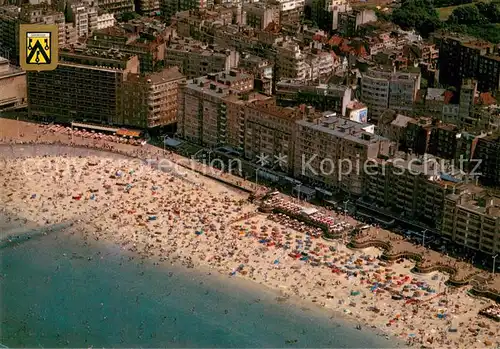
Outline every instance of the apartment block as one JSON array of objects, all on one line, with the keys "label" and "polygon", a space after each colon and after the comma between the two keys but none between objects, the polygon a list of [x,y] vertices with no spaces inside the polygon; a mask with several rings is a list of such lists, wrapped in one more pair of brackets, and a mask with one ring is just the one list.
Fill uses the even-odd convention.
[{"label": "apartment block", "polygon": [[[209,75],[189,80],[181,86],[178,104],[178,132],[180,136],[192,142],[203,145],[212,146],[219,146],[228,144],[228,121],[227,104],[224,98],[233,95],[242,95],[249,94],[253,89],[253,76],[236,70],[215,73]],[[235,114],[235,120],[238,120],[238,108],[231,109]]]},{"label": "apartment block", "polygon": [[26,106],[27,102],[26,79],[26,72],[14,66],[10,65],[8,60],[6,58],[0,57],[0,111],[5,109]]},{"label": "apartment block", "polygon": [[97,0],[98,7],[103,10],[107,12],[116,15],[122,14],[128,12],[133,12],[135,9],[134,0]]},{"label": "apartment block", "polygon": [[192,79],[192,78],[204,76],[208,74],[223,71],[227,71],[238,66],[239,60],[239,55],[236,51],[221,49],[214,45],[205,45],[198,41],[190,39],[176,39],[171,42],[166,49],[165,58],[165,66],[177,66],[186,77]]},{"label": "apartment block", "polygon": [[77,36],[85,38],[91,35],[94,31],[98,29],[98,10],[97,6],[92,5],[88,3],[82,2],[76,2],[67,5],[67,16],[70,22],[72,22],[75,28]]},{"label": "apartment block", "polygon": [[411,72],[395,71],[380,67],[378,68],[369,68],[366,72],[362,74],[361,83],[361,101],[368,105],[369,116],[373,121],[377,121],[380,116],[387,108],[404,114],[411,114],[413,104],[417,97],[417,93],[420,87],[420,81],[421,77],[420,72]]},{"label": "apartment block", "polygon": [[478,140],[486,135],[482,133],[478,134],[471,133],[462,131],[457,141],[455,159],[455,166],[459,166],[463,171],[467,172],[474,170],[479,171],[479,169],[476,169],[477,162],[473,160],[476,156],[475,154]]},{"label": "apartment block", "polygon": [[444,202],[444,214],[442,228],[442,235],[456,243],[474,250],[493,255],[500,253],[500,198],[489,194],[486,189],[470,185],[459,194],[451,194],[447,196]]},{"label": "apartment block", "polygon": [[64,14],[55,10],[56,9],[45,3],[37,5],[26,4],[21,7],[13,5],[8,5],[0,6],[0,55],[8,59],[14,64],[19,65],[19,28],[20,24],[57,24],[59,29],[58,36],[58,43],[60,47],[66,45],[65,24]]},{"label": "apartment block", "polygon": [[114,49],[127,54],[138,56],[140,63],[140,73],[145,74],[153,72],[158,69],[158,64],[163,62],[165,58],[165,38],[161,35],[154,35],[141,31],[139,28],[131,27],[114,26],[100,30],[96,30],[93,34],[87,41],[87,47],[95,49]]},{"label": "apartment block", "polygon": [[280,5],[276,2],[267,1],[265,2],[245,3],[243,6],[243,10],[245,14],[246,18],[246,25],[254,28],[263,30],[266,29],[271,22],[276,23],[274,24],[279,25],[280,17]]},{"label": "apartment block", "polygon": [[425,42],[412,42],[404,46],[403,51],[404,55],[408,58],[409,63],[414,65],[418,64],[422,64],[426,66],[431,69],[435,68],[437,66],[439,55],[439,51],[438,47],[434,44]]},{"label": "apartment block", "polygon": [[135,0],[134,3],[136,12],[137,12],[142,15],[150,16],[154,16],[159,14],[160,12],[160,0]]},{"label": "apartment block", "polygon": [[178,110],[177,106],[179,95],[180,84],[185,83],[185,78],[179,71],[177,67],[173,67],[171,68],[166,68],[159,72],[151,74],[145,78],[149,87],[147,99],[148,109],[147,127],[150,128],[169,125],[175,123],[176,123]]},{"label": "apartment block", "polygon": [[454,159],[457,149],[458,140],[461,135],[460,131],[456,125],[450,124],[439,124],[434,126],[431,130],[427,152],[440,158],[447,159]]},{"label": "apartment block", "polygon": [[254,55],[244,54],[240,55],[239,66],[238,68],[244,71],[251,73],[254,77],[254,86],[256,90],[260,92],[268,95],[272,94],[273,83],[274,65],[270,60]]},{"label": "apartment block", "polygon": [[377,21],[377,16],[373,10],[365,9],[360,10],[356,9],[351,11],[339,13],[338,16],[338,26],[337,30],[340,35],[344,37],[354,37],[357,33],[360,26],[368,23]]},{"label": "apartment block", "polygon": [[387,213],[410,220],[420,222],[433,229],[440,229],[443,215],[445,197],[452,192],[452,188],[458,185],[458,181],[451,175],[442,175],[441,171],[446,171],[441,165],[441,160],[431,157],[412,158],[405,154],[386,161],[380,160],[374,161],[367,167],[365,181],[365,190],[363,199],[365,203],[379,207]]},{"label": "apartment block", "polygon": [[416,119],[408,120],[406,127],[406,131],[402,137],[400,145],[400,149],[404,151],[420,155],[427,153],[432,127],[432,119],[423,117]]},{"label": "apartment block", "polygon": [[498,52],[496,52],[494,44],[469,37],[444,36],[440,38],[439,53],[439,80],[441,84],[454,86],[458,88],[460,87],[464,79],[475,79],[478,83],[478,90],[483,92],[492,91],[497,91],[500,87],[500,57]]},{"label": "apartment block", "polygon": [[404,143],[406,139],[407,129],[410,122],[415,122],[416,120],[407,116],[399,114],[392,110],[386,110],[381,116],[378,121],[377,126],[377,134],[387,138],[394,142],[400,147]]},{"label": "apartment block", "polygon": [[207,8],[198,8],[190,10],[186,10],[174,13],[176,17],[173,17],[178,36],[184,38],[188,37],[208,43],[213,44],[216,32],[225,29],[225,26],[230,25],[233,21],[233,17],[238,17],[237,21],[241,21],[242,15],[241,6],[234,8],[229,8],[222,6]]},{"label": "apartment block", "polygon": [[500,186],[500,136],[493,134],[478,139],[474,154],[474,158],[481,160],[479,171],[481,175],[480,179],[483,184],[494,186]]},{"label": "apartment block", "polygon": [[100,52],[93,50],[68,50],[62,49],[60,53],[60,61],[58,67],[54,71],[29,72],[27,77],[28,99],[28,109],[30,118],[69,124],[74,121],[116,125],[126,125],[138,127],[147,127],[144,112],[144,103],[139,102],[144,99],[136,85],[132,86],[126,84],[129,75],[137,75],[139,71],[138,57],[116,52]]},{"label": "apartment block", "polygon": [[417,115],[424,115],[433,117],[438,119],[442,119],[443,111],[443,107],[450,102],[448,96],[452,93],[440,88],[428,88],[425,94],[425,98],[422,98],[421,103],[417,102],[414,106],[414,109]]},{"label": "apartment block", "polygon": [[277,0],[280,6],[280,23],[295,23],[299,22],[304,12],[305,0]]},{"label": "apartment block", "polygon": [[78,43],[78,39],[77,30],[73,23],[69,22],[65,24],[65,41],[67,45],[77,45]]},{"label": "apartment block", "polygon": [[301,48],[297,42],[289,41],[284,41],[276,45],[276,60],[277,74],[280,79],[289,79],[307,81],[316,81],[322,78],[327,79],[340,65],[340,59],[332,52],[323,51],[316,49],[307,50]]},{"label": "apartment block", "polygon": [[326,113],[319,117],[315,114],[306,115],[305,119],[296,122],[295,150],[294,155],[294,177],[308,184],[337,191],[340,190],[358,196],[362,195],[364,184],[364,167],[368,160],[376,159],[382,156],[390,156],[394,147],[392,142],[386,138],[375,135],[373,125],[363,124],[333,116],[330,116]]},{"label": "apartment block", "polygon": [[338,30],[338,19],[341,13],[351,10],[350,6],[346,0],[312,0],[311,2],[307,2],[306,6],[310,6],[311,10],[311,19],[317,26],[319,28],[329,32],[333,29],[334,30]]},{"label": "apartment block", "polygon": [[115,26],[116,22],[116,20],[113,14],[111,13],[99,13],[97,17],[97,30],[99,30]]},{"label": "apartment block", "polygon": [[246,158],[252,161],[256,161],[263,156],[269,160],[267,164],[261,164],[286,173],[291,173],[293,169],[294,153],[294,142],[295,122],[303,117],[303,111],[298,108],[287,108],[276,105],[275,100],[267,100],[247,104],[245,111],[245,125],[244,148],[244,154]]},{"label": "apartment block", "polygon": [[214,4],[214,0],[160,0],[160,9],[167,23],[170,23],[173,16],[179,12],[193,10],[198,9],[202,9],[211,8]]}]

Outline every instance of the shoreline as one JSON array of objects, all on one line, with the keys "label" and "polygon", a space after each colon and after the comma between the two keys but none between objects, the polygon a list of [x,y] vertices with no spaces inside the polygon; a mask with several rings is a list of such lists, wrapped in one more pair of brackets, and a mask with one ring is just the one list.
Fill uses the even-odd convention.
[{"label": "shoreline", "polygon": [[[327,275],[321,270],[317,268],[310,268],[307,264],[303,265],[301,263],[297,263],[292,261],[288,261],[287,255],[281,252],[279,253],[284,255],[279,258],[280,259],[282,258],[287,260],[286,262],[294,263],[293,267],[294,266],[300,265],[301,270],[303,270],[302,274],[307,275],[308,282],[311,278],[310,282],[304,283],[302,287],[310,287],[312,283],[313,288],[310,293],[312,294],[316,294],[316,297],[323,298],[323,296],[314,289],[315,287],[314,281],[321,282],[321,277],[326,278],[326,279],[331,278],[331,273]],[[260,279],[260,281],[251,280],[257,287],[259,283],[260,284],[264,284],[266,287],[282,292],[282,289],[279,288],[280,282],[280,273],[275,271],[274,268],[264,264],[260,265],[261,262],[257,261],[253,261],[259,266],[266,272],[266,277]],[[345,281],[336,276],[335,275],[335,279],[342,283],[339,285],[343,288],[337,287],[332,287],[332,291],[333,289],[337,298],[334,298],[340,300],[344,299],[348,302],[352,298],[343,290],[347,288],[347,290],[361,287],[360,285],[352,284],[352,280]],[[401,304],[393,301],[391,302],[390,298],[384,297],[380,298],[375,297],[374,300],[376,302],[386,302],[390,304],[383,303],[384,307],[388,307],[388,313],[394,313],[394,310],[398,311],[401,313],[405,312],[405,306],[401,307]],[[328,311],[336,311],[330,308],[349,308],[345,303],[341,304],[333,304],[332,302],[328,302],[328,304],[325,308],[318,305],[318,301],[314,302],[311,302],[311,297],[307,296],[307,293],[301,295],[306,297],[305,301],[315,305],[320,310],[328,309]],[[188,252],[194,248],[195,253],[199,253],[198,246],[194,247],[189,242],[193,240],[192,237],[193,230],[192,232],[179,236],[179,239],[183,241],[186,246],[181,246],[180,249],[186,249]],[[245,238],[241,238],[238,232],[233,232],[233,235],[235,235],[235,239],[233,242],[237,245],[241,243],[236,240],[241,240],[245,241],[243,243],[245,247],[254,249],[254,251],[260,251],[257,253],[261,253],[259,248],[255,246],[255,240],[253,243],[247,242],[249,240],[244,240]],[[220,183],[212,183],[209,181],[214,181],[213,179],[201,178],[197,175],[194,175],[193,179],[197,179],[201,181],[198,183],[207,183],[206,187],[202,190],[216,189],[216,187],[220,186]],[[399,331],[403,330],[404,332],[404,327],[402,328],[398,326],[396,321],[396,329],[390,326],[388,327],[382,327],[381,331],[385,333],[389,332],[395,335],[398,340],[402,339],[400,335],[398,335]],[[149,242],[145,242],[144,246],[135,246],[135,251],[133,252],[138,252],[139,256],[148,255],[153,248],[149,247]],[[457,299],[457,294],[454,293],[446,296],[448,298],[453,299],[453,302],[457,302],[457,304],[461,304],[461,306],[465,306],[470,303],[468,299],[461,299],[459,294]],[[233,266],[229,266],[225,263],[220,264],[218,269],[222,275],[221,274],[221,278],[225,273],[227,275],[231,270],[231,269],[236,267],[237,263]],[[265,220],[265,215],[259,215],[258,220],[259,220],[258,224],[256,223],[257,227],[257,231],[264,225],[272,225],[269,220]],[[460,340],[460,338],[456,338],[453,342],[455,342],[456,346],[453,347],[473,347],[475,346],[471,343],[469,337],[469,344],[464,341]],[[428,318],[419,320],[425,323],[413,325],[415,319],[410,322],[417,330],[420,326],[420,328],[424,329],[429,327],[425,322],[430,322],[435,321]],[[350,320],[354,323],[358,322],[354,316],[344,313],[340,312],[341,316],[348,321]],[[366,320],[370,318],[370,314],[363,310],[359,316],[357,317],[364,318],[370,327],[370,320]],[[263,256],[267,256],[268,264],[272,262],[273,258],[276,258],[277,254],[270,254],[266,252],[262,252]],[[345,249],[342,253],[353,255],[358,252]],[[214,240],[209,241],[205,241],[201,242],[204,246],[211,246]],[[294,270],[284,266],[285,271],[282,273],[288,272],[293,274]],[[189,252],[187,257],[186,255],[183,256],[179,256],[179,258],[186,258],[190,259]],[[68,161],[68,157],[56,160],[59,161]],[[203,240],[204,236],[208,234],[203,234],[200,239],[198,239],[195,241]],[[279,229],[284,229],[283,227],[279,228],[281,226],[279,225],[273,225]],[[433,346],[433,343],[429,343],[425,342],[425,345]],[[441,344],[435,343],[435,345],[445,347],[445,345]],[[91,235],[87,234],[87,238],[96,237]],[[483,301],[477,301],[474,303],[476,307],[478,303]],[[253,222],[248,222],[250,223],[248,228],[249,230]],[[271,274],[271,276],[268,280],[267,273]],[[409,313],[409,319],[412,319],[412,315]],[[290,292],[290,288],[288,288],[287,291],[293,294],[293,292]],[[423,341],[427,336],[422,336]],[[86,159],[80,159],[85,163]],[[432,275],[440,275],[442,274],[436,273]],[[465,326],[461,330],[465,332]],[[479,320],[483,321],[487,321],[481,318]],[[187,209],[186,212],[190,212],[191,210]],[[228,216],[231,211],[227,211]],[[230,258],[235,258],[232,254]],[[419,278],[420,276],[415,275],[416,278]],[[479,309],[476,308],[476,314]],[[490,339],[494,340],[495,336]],[[195,213],[201,215],[203,213]],[[251,217],[248,221],[252,221]],[[250,239],[254,239],[254,237],[250,237]],[[278,268],[282,267],[278,264]],[[476,345],[479,343],[474,341]],[[325,285],[320,287],[325,288]],[[369,293],[364,296],[369,296]],[[35,201],[28,201],[29,203]],[[150,228],[146,228],[147,231]],[[322,274],[319,276],[318,278],[318,274]],[[468,315],[470,318],[471,314]],[[408,261],[404,263],[409,263]],[[339,295],[343,293],[344,295]],[[373,298],[372,296],[368,298]],[[389,331],[384,331],[384,329]],[[177,244],[175,247],[177,248]],[[405,270],[408,268],[404,268]],[[245,278],[249,278],[245,276]],[[452,307],[448,307],[449,309]],[[448,347],[452,347],[454,346],[450,346]],[[154,238],[153,243],[154,245]],[[227,252],[226,250],[223,251]],[[274,282],[279,281],[276,283]],[[453,312],[453,310],[450,311]]]},{"label": "shoreline", "polygon": [[[394,338],[390,333],[374,327],[364,321],[354,319],[337,310],[319,305],[296,296],[284,294],[282,289],[276,288],[264,283],[257,283],[245,277],[227,275],[207,264],[198,264],[192,267],[181,261],[175,261],[160,263],[159,259],[154,257],[145,258],[139,254],[127,250],[121,249],[119,244],[110,240],[102,240],[86,243],[81,236],[77,236],[72,230],[74,222],[61,222],[48,227],[36,224],[29,227],[17,227],[6,231],[6,235],[15,234],[21,236],[30,232],[30,238],[37,238],[41,235],[48,237],[53,234],[62,233],[69,236],[77,242],[91,249],[95,247],[100,248],[108,247],[120,249],[119,253],[123,256],[133,257],[129,261],[134,263],[145,264],[152,268],[161,268],[171,274],[172,270],[185,276],[209,278],[211,283],[223,282],[227,287],[266,296],[270,302],[289,304],[298,312],[311,313],[315,316],[332,322],[332,325],[353,329],[358,325],[363,325],[363,334],[375,335],[386,340],[391,340],[391,345],[383,348],[401,348],[406,346],[398,338]],[[2,244],[0,239],[0,249],[16,246],[18,242],[22,245],[23,241],[13,241],[7,245]],[[15,218],[7,212],[0,212],[0,229],[4,218]]]},{"label": "shoreline", "polygon": [[[188,265],[184,261],[174,260],[167,263],[168,267],[181,268],[185,272],[200,274],[214,273],[222,280],[230,279],[234,282],[252,286],[257,291],[263,291],[263,289],[274,294],[274,296],[282,301],[289,302],[298,309],[302,309],[307,308],[308,312],[312,310],[318,315],[343,322],[345,326],[350,326],[353,328],[358,325],[361,325],[370,332],[377,336],[400,341],[400,338],[393,338],[391,333],[380,328],[375,327],[362,319],[358,319],[351,317],[340,311],[330,307],[325,307],[292,294],[288,294],[280,288],[274,287],[267,283],[261,282],[256,282],[246,277],[238,276],[229,276],[221,270],[207,264],[199,263],[195,266]],[[145,257],[139,253],[121,248],[121,252],[135,257],[148,262],[153,265],[161,265],[160,258],[153,256]],[[42,232],[48,229],[52,231],[54,226],[64,225],[64,222],[59,222],[52,225],[48,228],[46,226],[38,224],[29,228],[18,228],[14,233],[21,235],[27,230],[32,231],[35,229]],[[106,244],[110,244],[114,246],[121,246],[115,241],[105,239],[97,241]],[[113,152],[105,152],[95,151],[101,154],[98,156],[115,155]],[[18,217],[15,214],[4,211],[4,215],[10,218]],[[59,156],[73,157],[71,154],[64,153]],[[404,344],[401,343],[393,347],[399,347]],[[70,223],[70,231],[73,223]],[[2,146],[0,145],[0,155]],[[24,145],[16,145],[20,147]],[[17,232],[18,229],[22,230]]]}]

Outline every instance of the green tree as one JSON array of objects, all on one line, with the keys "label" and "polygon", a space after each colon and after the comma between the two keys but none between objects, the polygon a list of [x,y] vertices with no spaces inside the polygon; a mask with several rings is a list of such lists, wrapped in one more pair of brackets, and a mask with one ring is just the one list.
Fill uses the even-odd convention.
[{"label": "green tree", "polygon": [[452,13],[448,19],[448,22],[452,24],[462,24],[466,25],[479,24],[486,24],[487,20],[480,12],[477,6],[473,5],[466,5],[468,6],[463,6],[455,8]]},{"label": "green tree", "polygon": [[481,15],[488,19],[489,22],[494,23],[500,23],[500,2],[495,3],[491,2],[489,3],[479,2],[475,4],[475,5]]},{"label": "green tree", "polygon": [[438,14],[433,6],[432,1],[428,0],[403,0],[400,7],[394,10],[392,16],[392,21],[404,29],[415,29],[423,36],[427,36],[440,27],[441,23],[440,23]]}]

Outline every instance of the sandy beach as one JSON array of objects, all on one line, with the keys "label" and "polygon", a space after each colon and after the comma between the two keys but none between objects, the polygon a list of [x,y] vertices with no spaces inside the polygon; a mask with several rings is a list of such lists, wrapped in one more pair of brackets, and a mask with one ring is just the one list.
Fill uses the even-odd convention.
[{"label": "sandy beach", "polygon": [[[66,157],[3,158],[3,177],[0,193],[3,214],[33,222],[43,226],[68,221],[77,221],[72,233],[84,240],[91,241],[104,240],[120,245],[123,250],[150,259],[159,264],[181,264],[189,268],[210,268],[230,277],[245,278],[280,291],[284,302],[292,295],[329,309],[343,313],[357,325],[373,327],[406,341],[408,345],[451,348],[495,346],[500,339],[499,323],[477,315],[479,310],[489,305],[491,301],[472,298],[466,294],[466,290],[445,287],[446,276],[438,273],[419,275],[411,273],[412,262],[404,261],[388,265],[378,260],[379,250],[372,248],[361,251],[350,250],[341,244],[314,237],[313,230],[281,216],[258,213],[256,205],[249,203],[247,193],[233,189],[186,169],[180,173],[161,172],[134,160],[93,157]],[[403,293],[419,293],[419,303],[413,303],[391,299],[391,293],[374,288],[374,284],[388,282],[392,282],[392,288]],[[300,250],[309,252],[309,258],[300,258],[291,252]],[[342,221],[344,217],[336,215],[335,220]],[[456,328],[457,332],[450,332],[450,328]]]}]

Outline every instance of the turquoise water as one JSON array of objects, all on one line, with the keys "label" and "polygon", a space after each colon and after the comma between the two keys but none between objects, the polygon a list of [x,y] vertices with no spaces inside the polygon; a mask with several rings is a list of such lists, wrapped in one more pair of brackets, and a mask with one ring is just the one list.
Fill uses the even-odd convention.
[{"label": "turquoise water", "polygon": [[11,347],[244,347],[286,347],[286,340],[297,340],[293,347],[389,347],[392,343],[369,332],[359,331],[352,326],[313,309],[306,309],[287,303],[277,303],[274,292],[254,287],[253,283],[218,275],[212,275],[174,267],[157,266],[123,254],[117,247],[98,244],[84,246],[83,242],[63,232],[55,232],[48,235],[36,236],[20,244],[5,246],[1,249],[1,343]]}]

